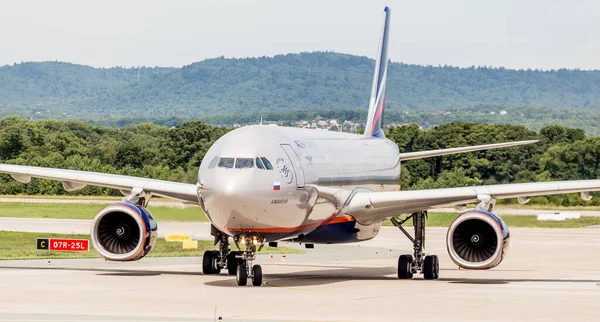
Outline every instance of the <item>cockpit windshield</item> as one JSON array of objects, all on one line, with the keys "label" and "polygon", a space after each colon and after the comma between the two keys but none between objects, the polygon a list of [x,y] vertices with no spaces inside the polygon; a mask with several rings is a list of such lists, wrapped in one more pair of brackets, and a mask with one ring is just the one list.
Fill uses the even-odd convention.
[{"label": "cockpit windshield", "polygon": [[246,158],[220,157],[214,157],[207,168],[211,169],[217,166],[221,168],[233,169],[231,168],[240,169],[247,169],[254,168],[255,163],[257,168],[264,170],[273,170],[273,166],[267,158],[263,157],[258,157],[254,158],[250,157]]},{"label": "cockpit windshield", "polygon": [[266,170],[273,170],[273,167],[269,160],[265,157],[260,157],[261,160],[264,165]]},{"label": "cockpit windshield", "polygon": [[254,166],[254,159],[252,158],[237,158],[235,164],[235,168],[238,169],[249,168],[253,168]]},{"label": "cockpit windshield", "polygon": [[234,158],[226,157],[221,157],[219,160],[218,167],[226,168],[230,169],[233,168],[234,164]]},{"label": "cockpit windshield", "polygon": [[217,162],[219,158],[216,155],[211,161],[208,167],[210,169],[214,168],[217,164]]}]

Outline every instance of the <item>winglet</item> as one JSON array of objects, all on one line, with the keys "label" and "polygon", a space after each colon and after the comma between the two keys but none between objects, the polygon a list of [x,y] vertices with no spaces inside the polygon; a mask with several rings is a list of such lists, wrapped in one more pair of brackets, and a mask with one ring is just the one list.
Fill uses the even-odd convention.
[{"label": "winglet", "polygon": [[371,96],[367,121],[364,134],[365,137],[384,137],[383,126],[383,114],[385,106],[386,82],[388,62],[388,49],[389,29],[391,9],[385,6],[383,23],[378,54],[376,60]]}]

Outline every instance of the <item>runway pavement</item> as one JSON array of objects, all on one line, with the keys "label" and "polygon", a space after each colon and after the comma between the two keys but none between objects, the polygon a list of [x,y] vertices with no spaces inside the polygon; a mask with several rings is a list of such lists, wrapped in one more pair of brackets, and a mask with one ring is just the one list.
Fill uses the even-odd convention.
[{"label": "runway pavement", "polygon": [[201,258],[151,258],[132,263],[116,263],[99,260],[64,260],[0,261],[0,321],[77,321],[81,320],[102,321],[213,321],[220,316],[226,321],[503,321],[509,320],[540,321],[556,320],[595,321],[600,320],[600,229],[512,229],[511,248],[505,261],[497,268],[487,271],[470,271],[457,269],[446,254],[443,228],[428,228],[427,233],[427,251],[441,256],[440,281],[425,281],[418,277],[413,280],[397,280],[396,275],[397,255],[410,251],[410,243],[392,227],[384,227],[377,239],[357,245],[320,245],[304,254],[283,256],[258,256],[265,275],[262,287],[237,287],[233,277],[224,274],[208,276],[201,275]]}]

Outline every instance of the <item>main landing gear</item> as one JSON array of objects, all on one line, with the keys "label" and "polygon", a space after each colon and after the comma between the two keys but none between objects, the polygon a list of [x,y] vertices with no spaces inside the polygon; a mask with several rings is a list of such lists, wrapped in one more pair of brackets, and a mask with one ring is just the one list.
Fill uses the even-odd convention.
[{"label": "main landing gear", "polygon": [[[231,251],[229,248],[229,236],[222,233],[212,226],[211,233],[215,238],[215,245],[219,243],[219,250],[210,250],[205,252],[203,256],[203,273],[207,275],[212,274],[219,274],[223,268],[226,268],[229,275],[236,275],[236,281],[238,285],[245,286],[249,277],[251,279],[254,286],[260,286],[262,283],[262,269],[260,265],[252,265],[256,251],[260,251],[264,245],[265,240],[256,234],[243,234],[234,238],[234,242],[240,251]],[[244,248],[243,252],[240,247]]]},{"label": "main landing gear", "polygon": [[[407,254],[401,255],[398,260],[398,279],[411,279],[414,273],[423,274],[424,279],[429,280],[434,279],[438,279],[439,275],[439,261],[437,255],[426,255],[423,253],[423,249],[425,241],[425,221],[427,217],[427,211],[415,213],[401,220],[394,218],[390,219],[392,223],[405,234],[408,239],[412,242],[414,251],[413,255]],[[402,225],[412,218],[414,229],[414,238],[408,233]]]}]

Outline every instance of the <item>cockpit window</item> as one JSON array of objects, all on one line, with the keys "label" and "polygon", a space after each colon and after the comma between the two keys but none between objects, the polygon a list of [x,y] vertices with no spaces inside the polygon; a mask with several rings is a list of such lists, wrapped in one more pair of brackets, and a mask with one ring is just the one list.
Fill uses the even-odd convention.
[{"label": "cockpit window", "polygon": [[236,169],[249,168],[253,168],[254,166],[254,159],[252,158],[237,158],[235,163],[235,167]]},{"label": "cockpit window", "polygon": [[256,157],[256,162],[257,168],[262,169],[264,170],[265,168],[260,158],[258,157]]},{"label": "cockpit window", "polygon": [[268,159],[264,157],[260,157],[261,160],[265,167],[265,169],[269,170],[273,170],[273,166],[272,165]]},{"label": "cockpit window", "polygon": [[215,156],[211,161],[208,167],[210,169],[214,168],[216,165],[219,158],[217,157],[219,156]]},{"label": "cockpit window", "polygon": [[230,169],[233,168],[234,164],[234,158],[224,157],[219,158],[218,167],[226,168]]}]

